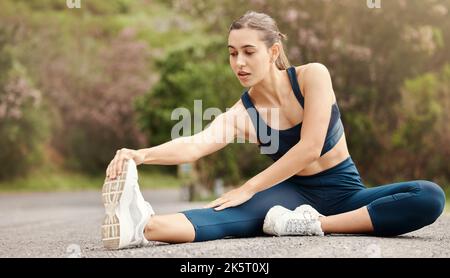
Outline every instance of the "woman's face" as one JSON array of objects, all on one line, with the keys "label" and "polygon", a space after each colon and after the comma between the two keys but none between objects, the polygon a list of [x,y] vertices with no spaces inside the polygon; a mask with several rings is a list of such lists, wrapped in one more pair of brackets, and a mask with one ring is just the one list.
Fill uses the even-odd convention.
[{"label": "woman's face", "polygon": [[245,87],[250,87],[261,81],[269,71],[271,63],[271,55],[269,50],[260,38],[261,34],[261,31],[244,28],[243,29],[233,30],[229,33],[228,43],[229,57],[230,64],[233,71],[241,83]]}]

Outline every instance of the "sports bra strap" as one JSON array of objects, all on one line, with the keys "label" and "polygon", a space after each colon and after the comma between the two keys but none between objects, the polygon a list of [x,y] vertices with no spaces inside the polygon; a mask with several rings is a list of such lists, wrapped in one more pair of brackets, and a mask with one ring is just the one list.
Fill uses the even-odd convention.
[{"label": "sports bra strap", "polygon": [[[256,132],[256,138],[259,143],[260,143],[259,134],[259,128],[260,122],[259,124],[260,117],[259,113],[251,100],[247,90],[241,95],[241,99],[243,103],[243,104],[247,111],[255,128]],[[263,120],[262,123],[264,122]]]},{"label": "sports bra strap", "polygon": [[304,98],[302,94],[299,86],[295,68],[296,67],[292,66],[287,69],[287,70],[292,88],[296,97],[300,103],[302,107],[303,109],[304,107]]}]

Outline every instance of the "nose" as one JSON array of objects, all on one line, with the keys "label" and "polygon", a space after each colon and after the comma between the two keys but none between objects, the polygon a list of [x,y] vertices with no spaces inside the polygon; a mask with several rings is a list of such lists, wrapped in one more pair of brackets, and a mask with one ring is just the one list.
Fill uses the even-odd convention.
[{"label": "nose", "polygon": [[243,56],[244,55],[238,55],[236,63],[238,67],[242,67],[245,66],[245,60]]}]

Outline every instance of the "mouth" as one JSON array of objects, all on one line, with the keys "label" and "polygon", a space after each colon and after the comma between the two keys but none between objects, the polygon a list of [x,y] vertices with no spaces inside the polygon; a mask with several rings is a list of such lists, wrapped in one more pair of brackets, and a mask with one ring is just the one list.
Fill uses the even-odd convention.
[{"label": "mouth", "polygon": [[243,80],[247,79],[250,75],[251,74],[243,71],[239,71],[238,74],[239,79]]}]

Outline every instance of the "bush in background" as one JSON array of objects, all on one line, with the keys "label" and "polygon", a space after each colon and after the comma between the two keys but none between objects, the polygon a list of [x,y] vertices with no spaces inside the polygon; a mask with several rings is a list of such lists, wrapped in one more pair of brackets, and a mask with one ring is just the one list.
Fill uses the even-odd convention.
[{"label": "bush in background", "polygon": [[48,133],[48,121],[43,102],[41,92],[35,88],[30,80],[24,67],[14,59],[11,46],[7,42],[12,35],[9,31],[0,28],[0,161],[2,161],[2,167],[0,167],[0,179],[10,179],[19,176],[25,176],[31,168],[42,160],[42,148]]}]

